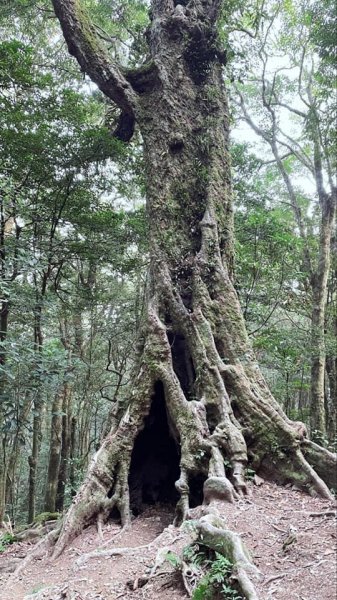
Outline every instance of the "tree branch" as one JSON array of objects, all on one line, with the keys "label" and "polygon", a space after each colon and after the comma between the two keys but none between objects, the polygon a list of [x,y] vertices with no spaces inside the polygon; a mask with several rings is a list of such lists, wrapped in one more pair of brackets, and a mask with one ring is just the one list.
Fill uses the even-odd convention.
[{"label": "tree branch", "polygon": [[[282,143],[276,138],[275,131],[275,116],[272,110],[263,98],[263,103],[266,109],[271,113],[272,123],[272,131],[271,135],[266,132],[254,122],[248,112],[243,95],[236,85],[235,89],[238,95],[239,99],[237,103],[241,108],[245,120],[256,134],[269,144],[270,147],[287,189],[288,193],[300,233],[302,239],[304,243],[304,260],[308,273],[312,274],[312,269],[310,253],[307,243],[307,238],[301,208],[297,200],[295,190],[288,174],[284,166],[277,146],[277,142]],[[283,144],[296,156],[296,151],[283,142]]]},{"label": "tree branch", "polygon": [[94,26],[91,22],[85,11],[81,6],[80,0],[52,0],[56,16],[58,17],[70,54],[76,58],[81,68],[99,88],[102,92],[117,104],[126,114],[133,115],[137,112],[138,98],[136,93],[121,72],[118,66],[111,59],[101,42]]},{"label": "tree branch", "polygon": [[274,105],[280,106],[285,108],[291,112],[305,119],[308,116],[304,112],[290,106],[286,103],[279,101],[281,100],[275,99],[275,102],[271,103]]}]

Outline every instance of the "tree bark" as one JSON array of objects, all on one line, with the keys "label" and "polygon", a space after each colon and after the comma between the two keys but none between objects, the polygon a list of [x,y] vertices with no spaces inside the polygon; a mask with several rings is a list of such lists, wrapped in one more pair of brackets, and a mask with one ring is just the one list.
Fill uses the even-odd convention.
[{"label": "tree bark", "polygon": [[[3,400],[6,384],[6,375],[4,371],[5,367],[7,354],[5,345],[8,331],[9,303],[4,291],[0,288],[1,295],[3,299],[1,302],[0,319],[0,410],[0,523],[4,519],[6,508],[6,494],[7,472],[7,466],[6,445],[7,441],[4,429],[5,408]],[[5,245],[6,223],[4,202],[0,195],[0,277],[3,282],[6,278],[6,250]]]},{"label": "tree bark", "polygon": [[71,395],[72,391],[68,382],[65,382],[63,392],[62,415],[62,420],[61,449],[57,488],[56,501],[55,507],[57,511],[62,512],[64,507],[65,491],[68,478],[69,470],[70,445],[71,439],[70,431],[71,421]]},{"label": "tree bark", "polygon": [[[6,435],[3,428],[5,413],[3,402],[0,400],[0,522],[2,522],[4,518],[6,509],[6,492],[7,476]],[[5,366],[6,358],[6,351],[3,345],[6,340],[8,325],[8,303],[3,301],[2,305],[0,319],[0,366],[3,370]],[[0,396],[3,396],[6,384],[5,374],[1,369],[0,378]]]},{"label": "tree bark", "polygon": [[70,436],[69,459],[69,482],[72,498],[76,492],[76,441],[77,421],[75,416],[71,416],[70,421]]},{"label": "tree bark", "polygon": [[31,400],[30,393],[26,393],[22,407],[18,406],[18,411],[19,415],[17,421],[17,427],[14,439],[10,448],[7,473],[6,494],[6,504],[11,504],[13,507],[14,499],[14,492],[15,482],[17,475],[17,466],[19,461],[21,450],[20,438],[23,434],[23,430],[27,423],[32,404]]},{"label": "tree bark", "polygon": [[326,358],[325,335],[325,323],[328,287],[328,280],[330,267],[331,253],[331,241],[336,212],[336,199],[335,194],[328,195],[321,191],[321,206],[322,214],[318,263],[316,272],[312,274],[311,280],[313,296],[313,305],[311,322],[312,324],[312,335],[311,339],[312,351],[311,380],[311,409],[310,413],[312,437],[319,441],[326,435],[325,391]]},{"label": "tree bark", "polygon": [[47,477],[44,510],[46,512],[55,512],[57,489],[58,484],[62,442],[62,415],[63,401],[65,393],[65,388],[66,384],[62,384],[62,389],[57,391],[52,406],[51,428],[50,435],[49,453],[48,472]]},{"label": "tree bark", "polygon": [[[158,395],[158,388],[162,390],[170,433],[178,449],[180,473],[175,484],[179,497],[177,505],[177,522],[188,516],[192,481],[219,481],[220,487],[232,490],[239,494],[246,493],[245,469],[249,460],[252,465],[280,482],[295,482],[304,489],[331,498],[328,488],[301,453],[306,427],[288,419],[270,393],[257,364],[247,334],[238,298],[232,282],[233,260],[233,222],[230,167],[228,148],[228,110],[222,74],[222,55],[218,49],[216,22],[219,15],[220,3],[210,0],[204,2],[190,1],[186,7],[169,0],[155,0],[152,4],[151,24],[147,32],[150,60],[140,78],[139,71],[126,74],[126,90],[130,84],[137,97],[132,110],[143,139],[150,249],[146,313],[138,344],[138,360],[127,410],[116,411],[117,425],[112,429],[91,462],[87,476],[72,505],[55,548],[56,557],[70,540],[94,519],[107,519],[114,506],[119,510],[123,524],[130,522],[129,474],[134,444]],[[78,43],[81,28],[71,31],[69,27],[69,10],[77,10],[72,1],[53,0],[69,47],[81,64],[82,43]],[[327,455],[317,447],[310,454],[312,461],[334,462],[334,455]],[[331,477],[326,475],[328,486],[334,484]],[[92,77],[90,65],[86,71]]]},{"label": "tree bark", "polygon": [[37,466],[40,450],[42,438],[42,410],[43,406],[42,387],[42,383],[39,376],[39,369],[41,362],[41,357],[43,341],[42,330],[42,299],[44,295],[45,286],[44,284],[42,297],[37,293],[37,303],[35,307],[34,324],[34,342],[36,361],[36,386],[33,404],[34,413],[33,416],[33,427],[32,450],[31,454],[28,458],[29,469],[28,496],[28,523],[32,523],[34,519],[35,515],[37,472]]}]

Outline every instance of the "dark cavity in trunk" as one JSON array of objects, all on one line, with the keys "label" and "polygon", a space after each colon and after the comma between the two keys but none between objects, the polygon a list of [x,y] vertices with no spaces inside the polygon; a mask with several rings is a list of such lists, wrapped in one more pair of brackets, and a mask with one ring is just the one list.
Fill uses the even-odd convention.
[{"label": "dark cavity in trunk", "polygon": [[173,368],[179,380],[182,389],[187,400],[194,400],[194,387],[196,376],[192,359],[184,336],[178,333],[168,332],[168,338],[171,348]]},{"label": "dark cavity in trunk", "polygon": [[132,453],[129,477],[130,503],[133,514],[138,515],[143,511],[146,505],[153,505],[157,503],[175,505],[178,499],[178,494],[175,488],[175,482],[179,477],[180,471],[179,467],[180,453],[177,445],[170,431],[165,404],[164,388],[161,382],[156,382],[149,415],[146,417],[144,429],[137,436]]}]

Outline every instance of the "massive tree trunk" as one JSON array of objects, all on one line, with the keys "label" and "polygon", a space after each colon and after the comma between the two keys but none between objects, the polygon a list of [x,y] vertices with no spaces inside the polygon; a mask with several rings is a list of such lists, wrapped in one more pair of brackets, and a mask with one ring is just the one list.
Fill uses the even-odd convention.
[{"label": "massive tree trunk", "polygon": [[[331,498],[328,487],[333,486],[335,456],[306,440],[305,427],[288,419],[270,393],[257,364],[247,334],[238,298],[233,285],[233,225],[230,165],[228,150],[228,113],[222,74],[223,55],[218,48],[216,25],[221,4],[215,0],[190,1],[186,7],[169,0],[154,0],[147,38],[151,58],[144,69],[123,73],[109,58],[94,36],[94,29],[75,0],[53,0],[55,11],[60,20],[70,51],[106,95],[116,102],[122,110],[118,132],[126,139],[132,135],[134,121],[138,124],[143,139],[146,174],[146,196],[151,258],[148,276],[146,314],[139,338],[137,366],[126,412],[116,410],[115,424],[92,461],[87,476],[68,513],[55,549],[55,556],[87,524],[96,519],[107,519],[113,507],[119,510],[123,525],[130,521],[130,504],[138,502],[131,496],[147,469],[150,474],[158,465],[167,486],[174,478],[177,497],[177,521],[186,518],[190,506],[202,501],[203,489],[208,503],[214,494],[246,494],[245,469],[248,464],[280,482],[294,482],[307,491]],[[157,444],[157,465],[153,465],[151,444]],[[320,467],[319,477],[313,467]]]}]

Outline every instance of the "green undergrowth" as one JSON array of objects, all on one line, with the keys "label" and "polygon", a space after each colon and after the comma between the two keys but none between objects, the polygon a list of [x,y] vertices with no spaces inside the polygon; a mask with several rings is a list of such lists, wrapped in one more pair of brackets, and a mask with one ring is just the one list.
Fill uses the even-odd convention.
[{"label": "green undergrowth", "polygon": [[184,549],[182,559],[172,551],[167,554],[166,558],[175,569],[181,571],[185,562],[193,567],[193,571],[199,575],[198,581],[193,591],[192,600],[245,600],[239,592],[237,588],[236,583],[232,578],[234,566],[231,561],[221,554],[199,543],[195,543],[188,546]]},{"label": "green undergrowth", "polygon": [[4,552],[9,545],[17,541],[17,540],[16,536],[8,532],[7,532],[0,534],[0,553]]},{"label": "green undergrowth", "polygon": [[35,516],[33,523],[36,524],[44,524],[48,521],[52,521],[56,520],[60,518],[60,513],[56,512],[44,512]]}]

